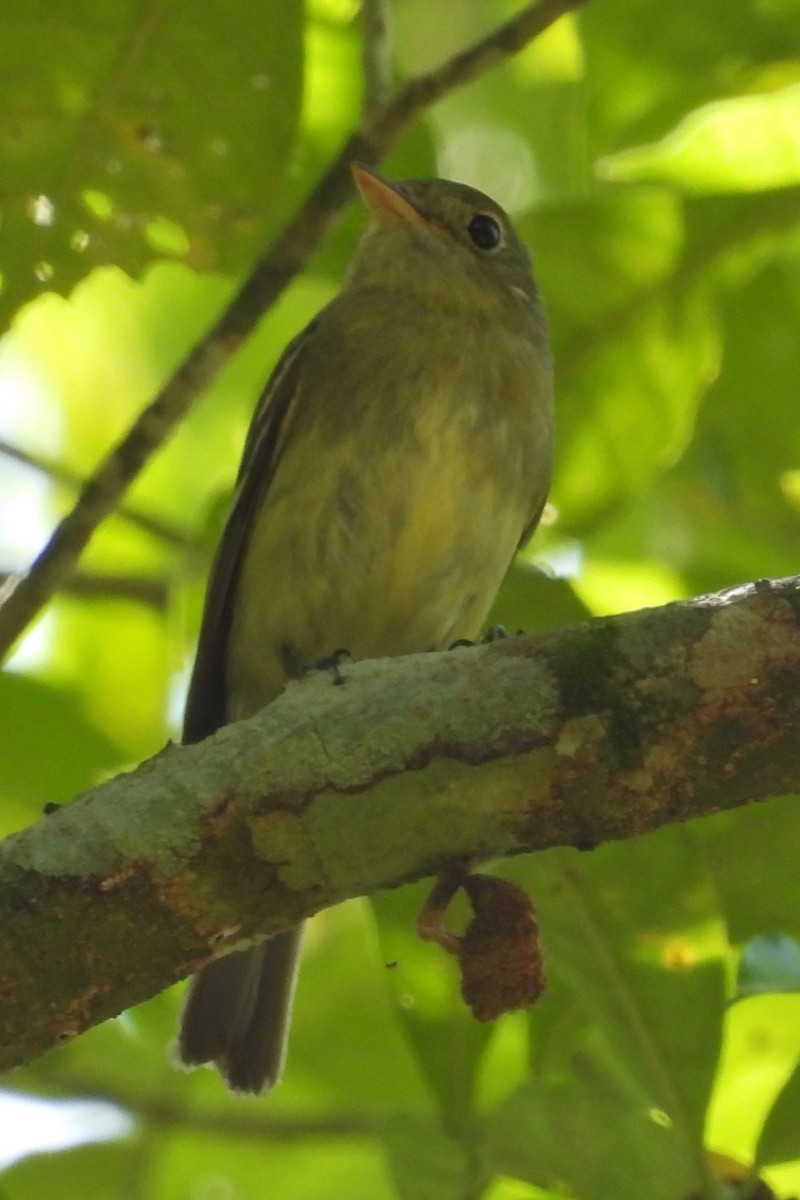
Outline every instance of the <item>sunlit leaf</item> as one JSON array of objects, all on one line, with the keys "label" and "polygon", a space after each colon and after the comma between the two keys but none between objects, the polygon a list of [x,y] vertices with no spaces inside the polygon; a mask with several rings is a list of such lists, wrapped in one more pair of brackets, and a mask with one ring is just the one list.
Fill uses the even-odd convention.
[{"label": "sunlit leaf", "polygon": [[263,238],[276,209],[275,201],[299,119],[302,81],[302,6],[295,0],[268,8],[248,0],[192,6],[183,0],[161,11],[92,0],[35,7],[13,0],[5,4],[3,49],[4,107],[0,147],[3,162],[4,238],[2,303],[5,311],[49,287],[65,293],[92,264],[115,262],[137,275],[152,258],[165,254],[184,257],[202,269],[239,268]]},{"label": "sunlit leaf", "polygon": [[770,994],[758,996],[728,1006],[724,1019],[725,1032],[724,1045],[706,1124],[706,1137],[708,1146],[735,1149],[737,1158],[750,1164],[756,1160],[756,1149],[765,1121],[781,1090],[797,1064],[800,1053],[800,996]]},{"label": "sunlit leaf", "polygon": [[667,181],[696,192],[750,191],[800,183],[800,144],[797,137],[797,128],[800,121],[800,85],[762,95],[738,97],[713,103],[688,115],[660,142],[630,149],[601,160],[597,167],[603,177],[617,181]]},{"label": "sunlit leaf", "polygon": [[783,1163],[800,1158],[800,1068],[796,1068],[781,1092],[767,1118],[759,1140],[757,1151],[757,1163],[761,1166]]},{"label": "sunlit leaf", "polygon": [[[672,1197],[691,1179],[703,1179],[702,1121],[712,1086],[721,1040],[724,991],[723,956],[725,949],[716,898],[692,839],[678,829],[604,848],[590,856],[555,852],[534,857],[524,875],[538,911],[547,966],[558,988],[583,1015],[567,1039],[555,1020],[546,1021],[534,1048],[533,1081],[519,1098],[518,1121],[528,1119],[547,1149],[550,1175],[539,1174],[537,1150],[509,1152],[530,1156],[526,1179],[552,1186],[561,1179],[586,1199],[614,1194],[635,1196],[633,1154],[641,1152],[653,1164],[644,1176],[650,1193]],[[632,1134],[637,1149],[626,1154],[605,1136],[587,1158],[576,1151],[584,1142],[580,1121],[608,1130],[613,1123]],[[577,1073],[580,1081],[573,1087],[569,1080]]]}]

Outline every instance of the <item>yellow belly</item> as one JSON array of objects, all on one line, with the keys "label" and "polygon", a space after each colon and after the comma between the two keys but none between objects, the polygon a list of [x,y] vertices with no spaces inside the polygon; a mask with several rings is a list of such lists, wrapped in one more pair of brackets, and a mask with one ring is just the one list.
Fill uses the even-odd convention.
[{"label": "yellow belly", "polygon": [[368,462],[351,462],[351,440],[345,433],[339,442],[325,447],[296,444],[282,461],[255,522],[240,575],[229,644],[228,675],[229,719],[236,719],[254,712],[275,696],[285,682],[287,658],[308,666],[343,648],[358,658],[397,655],[443,648],[460,638],[473,638],[481,628],[530,515],[532,481],[522,476],[531,463],[506,432],[499,429],[484,456],[470,440],[469,419],[445,430],[419,430],[389,446]]},{"label": "yellow belly", "polygon": [[480,311],[467,306],[443,324],[434,346],[424,335],[432,315],[401,296],[393,301],[398,328],[387,331],[374,317],[368,296],[342,294],[318,325],[304,350],[303,370],[281,431],[277,455],[259,510],[252,519],[231,611],[226,682],[228,720],[249,715],[274,697],[286,681],[286,661],[310,665],[343,648],[358,657],[397,655],[443,648],[456,639],[477,635],[519,542],[547,492],[551,454],[551,381],[549,357],[536,338],[484,321]]}]

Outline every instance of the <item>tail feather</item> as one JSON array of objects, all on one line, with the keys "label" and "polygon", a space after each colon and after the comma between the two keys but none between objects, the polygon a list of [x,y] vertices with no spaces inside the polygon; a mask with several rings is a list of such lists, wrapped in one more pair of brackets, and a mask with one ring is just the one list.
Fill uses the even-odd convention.
[{"label": "tail feather", "polygon": [[183,1010],[177,1046],[180,1062],[189,1067],[214,1061],[231,1091],[246,1093],[268,1092],[279,1080],[284,1064],[297,971],[302,929],[300,925],[243,951],[236,951],[205,966],[190,982]]}]

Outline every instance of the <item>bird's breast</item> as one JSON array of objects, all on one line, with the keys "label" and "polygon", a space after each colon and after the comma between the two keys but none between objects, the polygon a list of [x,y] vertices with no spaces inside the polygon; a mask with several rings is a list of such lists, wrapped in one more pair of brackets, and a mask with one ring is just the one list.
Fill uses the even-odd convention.
[{"label": "bird's breast", "polygon": [[228,667],[232,718],[246,715],[265,704],[283,685],[287,660],[309,665],[344,647],[357,657],[395,655],[438,649],[478,632],[550,475],[550,395],[537,402],[537,359],[506,360],[489,368],[478,356],[466,354],[425,373],[417,364],[393,375],[394,384],[331,421],[331,411],[296,422],[253,524],[239,579],[230,635]]}]

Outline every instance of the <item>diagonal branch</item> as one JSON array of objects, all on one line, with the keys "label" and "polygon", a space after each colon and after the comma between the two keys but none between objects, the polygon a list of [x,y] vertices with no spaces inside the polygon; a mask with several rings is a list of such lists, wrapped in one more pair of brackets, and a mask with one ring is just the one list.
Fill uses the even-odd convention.
[{"label": "diagonal branch", "polygon": [[281,1144],[308,1139],[338,1137],[360,1137],[380,1132],[381,1117],[361,1109],[321,1111],[318,1115],[296,1116],[237,1107],[235,1111],[228,1107],[191,1107],[166,1097],[162,1091],[148,1091],[133,1085],[124,1077],[104,1081],[99,1086],[97,1079],[82,1073],[64,1059],[52,1056],[38,1065],[37,1082],[47,1088],[48,1093],[71,1098],[79,1097],[113,1104],[138,1119],[160,1128],[174,1127],[244,1140],[256,1140],[262,1145],[273,1140]]},{"label": "diagonal branch", "polygon": [[430,874],[455,861],[518,854],[557,845],[589,846],[800,789],[800,576],[556,631],[443,653],[345,666],[346,686],[334,687],[327,673],[310,676],[252,719],[223,729],[200,745],[168,748],[139,768],[93,790],[0,846],[0,1068],[10,1068],[156,992],[242,940],[280,929],[325,906]]},{"label": "diagonal branch", "polygon": [[368,119],[371,113],[386,103],[390,93],[391,75],[390,34],[389,26],[390,17],[388,0],[362,0],[362,11],[361,15],[363,34],[362,69],[363,79],[363,94],[362,109],[364,118]]},{"label": "diagonal branch", "polygon": [[354,159],[375,165],[388,151],[401,131],[421,112],[448,93],[488,71],[523,48],[562,15],[583,5],[587,0],[541,0],[524,8],[517,16],[437,68],[412,80],[389,101],[372,109],[335,158],[300,209],[255,267],[227,308],[87,482],[73,509],[65,516],[26,574],[7,590],[0,605],[0,657],[4,655],[46,603],[77,560],[100,522],[114,510],[122,494],[216,376],[313,252],[333,218],[350,198],[352,189],[349,166]]},{"label": "diagonal branch", "polygon": [[[55,483],[77,491],[83,484],[82,475],[60,462],[27,450],[0,437],[0,455],[22,464]],[[192,540],[190,534],[144,511],[123,505],[117,508],[117,515],[149,535],[179,550],[201,557],[201,548],[197,542]]]},{"label": "diagonal branch", "polygon": [[[59,585],[59,590],[65,595],[97,600],[123,600],[146,606],[165,613],[171,597],[171,583],[168,579],[143,575],[73,571]],[[14,571],[0,569],[0,591],[6,584],[13,584],[15,577]]]}]

